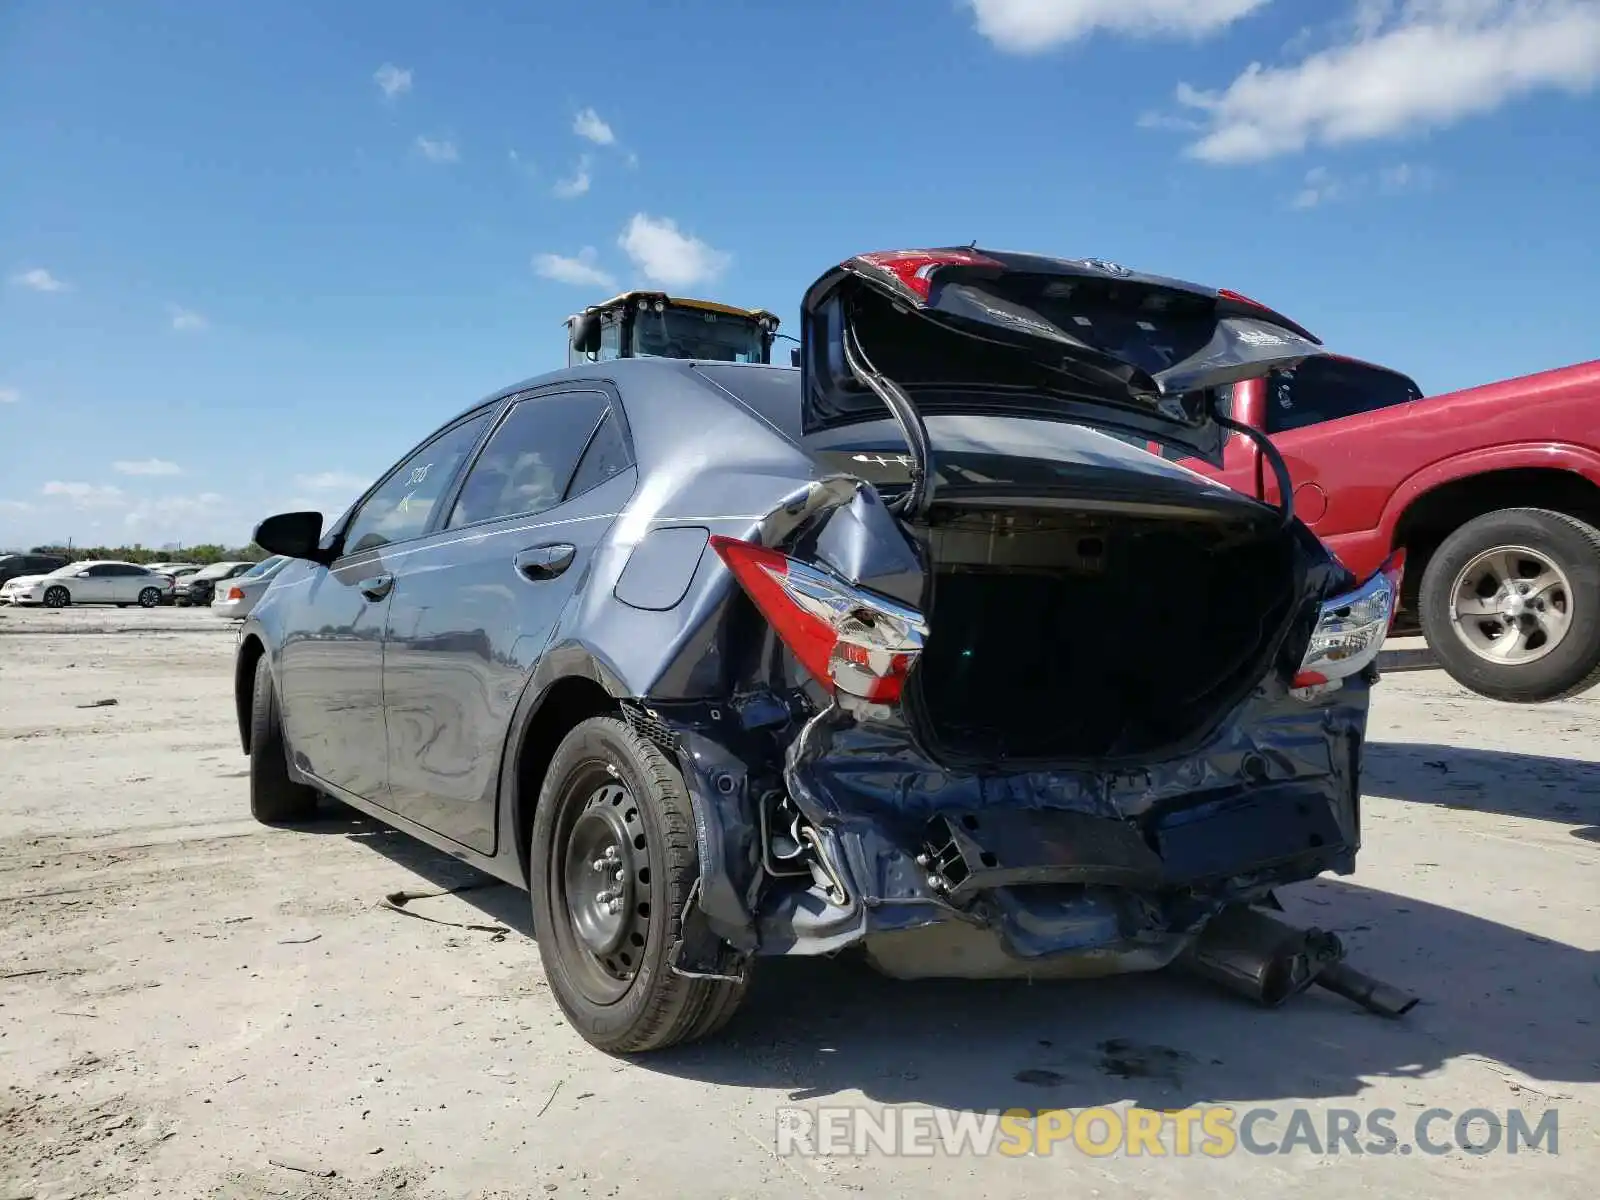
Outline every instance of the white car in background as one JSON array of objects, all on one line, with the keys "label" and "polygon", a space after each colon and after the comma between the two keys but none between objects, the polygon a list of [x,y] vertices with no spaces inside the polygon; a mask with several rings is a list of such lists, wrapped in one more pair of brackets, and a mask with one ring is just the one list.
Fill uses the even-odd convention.
[{"label": "white car in background", "polygon": [[174,588],[173,580],[142,565],[118,561],[86,561],[73,563],[42,576],[26,576],[14,579],[4,585],[5,598],[11,604],[38,604],[48,608],[62,608],[75,604],[112,604],[123,606],[155,607],[171,596]]},{"label": "white car in background", "polygon": [[274,556],[264,560],[236,578],[218,581],[210,607],[213,614],[226,619],[242,620],[253,609],[276,575],[290,560],[283,556]]}]

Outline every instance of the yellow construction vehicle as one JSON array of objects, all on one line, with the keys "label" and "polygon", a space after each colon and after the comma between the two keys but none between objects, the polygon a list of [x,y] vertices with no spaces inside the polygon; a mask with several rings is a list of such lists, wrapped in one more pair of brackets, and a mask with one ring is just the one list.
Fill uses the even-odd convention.
[{"label": "yellow construction vehicle", "polygon": [[568,365],[630,357],[660,357],[768,364],[780,319],[765,310],[739,308],[710,301],[670,296],[662,292],[628,291],[568,317]]}]

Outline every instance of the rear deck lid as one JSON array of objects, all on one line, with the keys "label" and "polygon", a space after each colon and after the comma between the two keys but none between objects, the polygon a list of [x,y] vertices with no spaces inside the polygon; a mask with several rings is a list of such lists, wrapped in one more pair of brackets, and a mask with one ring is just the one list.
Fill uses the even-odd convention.
[{"label": "rear deck lid", "polygon": [[1215,390],[1322,353],[1320,340],[1288,318],[1239,294],[1132,271],[1113,263],[961,248],[880,252],[852,257],[811,285],[802,303],[803,428],[808,434],[885,416],[885,404],[849,369],[844,348],[847,329],[872,370],[898,385],[921,415],[966,413],[1063,421],[1153,439],[1219,464],[1225,431],[1217,422]]}]

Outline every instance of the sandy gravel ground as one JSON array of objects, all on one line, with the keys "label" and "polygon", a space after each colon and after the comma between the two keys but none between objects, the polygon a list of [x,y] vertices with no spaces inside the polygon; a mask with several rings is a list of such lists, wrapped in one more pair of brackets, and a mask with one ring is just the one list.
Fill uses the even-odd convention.
[{"label": "sandy gravel ground", "polygon": [[[0,612],[0,1200],[103,1197],[828,1196],[1010,1197],[1467,1196],[1593,1197],[1600,1146],[1600,698],[1523,709],[1474,699],[1432,669],[1390,674],[1370,732],[1366,843],[1358,875],[1302,887],[1288,898],[1294,917],[1340,931],[1362,967],[1422,994],[1425,1003],[1400,1023],[1378,1020],[1323,992],[1266,1013],[1185,980],[1161,977],[1036,986],[894,984],[843,964],[773,964],[724,1041],[624,1063],[593,1052],[564,1025],[542,979],[522,897],[374,823],[335,813],[307,832],[264,831],[249,822],[230,705],[231,628],[203,611]],[[1126,1103],[1171,1108],[1211,1101],[1278,1109],[1393,1108],[1402,1141],[1425,1109],[1559,1110],[1559,1154],[1143,1157],[780,1158],[773,1151],[779,1105],[932,1105],[955,1111]],[[383,908],[388,892],[469,884],[477,889],[412,905],[431,922]]]}]

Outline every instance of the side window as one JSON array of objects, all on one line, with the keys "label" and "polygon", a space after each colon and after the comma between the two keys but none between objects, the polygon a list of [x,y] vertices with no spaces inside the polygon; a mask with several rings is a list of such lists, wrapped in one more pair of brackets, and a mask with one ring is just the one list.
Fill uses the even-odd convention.
[{"label": "side window", "polygon": [[614,360],[621,356],[621,333],[622,323],[619,319],[603,320],[598,357],[600,361]]},{"label": "side window", "polygon": [[85,577],[101,578],[110,577],[118,574],[118,567],[108,564],[102,564],[87,569],[80,573]]},{"label": "side window", "polygon": [[386,480],[362,504],[345,533],[343,553],[347,555],[414,538],[424,532],[440,495],[449,487],[462,462],[468,457],[489,419],[490,412],[484,412],[446,430],[400,464]]},{"label": "side window", "polygon": [[609,407],[605,393],[584,391],[532,396],[516,403],[492,435],[467,476],[447,524],[451,528],[514,516],[531,516],[560,504],[578,459]]},{"label": "side window", "polygon": [[572,499],[602,484],[631,465],[631,457],[618,421],[608,408],[575,470],[563,499]]},{"label": "side window", "polygon": [[1421,390],[1407,376],[1358,363],[1331,359],[1310,359],[1294,369],[1274,372],[1267,385],[1266,430],[1270,433],[1283,432],[1323,422],[1377,410],[1422,398]]}]

